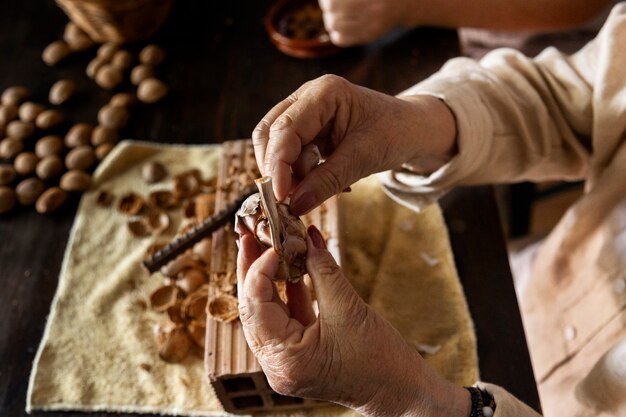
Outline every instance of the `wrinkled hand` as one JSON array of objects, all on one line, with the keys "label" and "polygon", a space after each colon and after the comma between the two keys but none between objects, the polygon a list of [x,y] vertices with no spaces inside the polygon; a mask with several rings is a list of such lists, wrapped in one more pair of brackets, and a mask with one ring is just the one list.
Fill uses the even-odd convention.
[{"label": "wrinkled hand", "polygon": [[408,0],[319,0],[320,7],[324,13],[324,24],[329,33],[332,42],[337,45],[346,47],[351,46],[365,44],[380,38],[390,30],[400,26],[404,26],[408,24],[406,20],[409,4]]},{"label": "wrinkled hand", "polygon": [[[276,197],[282,201],[292,192],[291,209],[295,215],[300,215],[312,209],[358,180],[376,172],[400,168],[405,162],[433,171],[451,158],[455,148],[456,125],[451,112],[443,102],[431,96],[420,95],[397,98],[354,85],[337,76],[327,75],[306,83],[290,96],[275,106],[258,125],[252,135],[257,163],[262,174],[272,176]],[[320,164],[319,154],[311,150],[316,146],[325,162]]]},{"label": "wrinkled hand", "polygon": [[308,289],[303,282],[286,284],[288,300],[285,304],[279,297],[272,279],[278,269],[278,257],[272,249],[263,252],[252,236],[246,234],[240,237],[237,271],[240,317],[247,342],[263,369],[272,388],[280,394],[320,399],[339,403],[353,408],[366,415],[389,416],[411,415],[422,416],[438,415],[469,416],[469,398],[467,392],[444,381],[424,362],[415,349],[409,347],[396,330],[362,301],[355,292],[330,254],[319,231],[312,226],[308,232],[307,268],[313,282],[319,305],[319,317],[314,314]]}]

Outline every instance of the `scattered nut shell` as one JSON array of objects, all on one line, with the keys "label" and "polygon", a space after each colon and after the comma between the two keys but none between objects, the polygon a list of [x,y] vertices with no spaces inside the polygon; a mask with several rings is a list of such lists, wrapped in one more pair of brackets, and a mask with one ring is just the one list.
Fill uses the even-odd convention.
[{"label": "scattered nut shell", "polygon": [[59,136],[55,135],[47,135],[38,140],[35,145],[35,153],[40,159],[49,155],[59,155],[63,150],[63,142]]},{"label": "scattered nut shell", "polygon": [[211,238],[206,238],[197,243],[196,243],[192,249],[192,252],[200,258],[206,265],[210,265],[212,250],[212,242]]},{"label": "scattered nut shell", "polygon": [[190,252],[186,252],[170,262],[161,268],[160,272],[167,277],[171,278],[175,278],[181,271],[187,268],[198,269],[202,269],[203,267],[192,255]]},{"label": "scattered nut shell", "polygon": [[109,90],[113,89],[119,85],[123,81],[123,76],[119,69],[109,64],[106,64],[100,67],[96,73],[95,78],[96,83],[101,87]]},{"label": "scattered nut shell", "polygon": [[23,144],[21,140],[14,138],[8,137],[0,141],[0,158],[11,159],[18,155],[23,149]]},{"label": "scattered nut shell", "polygon": [[90,175],[85,172],[77,170],[70,170],[63,175],[60,180],[60,188],[66,191],[71,192],[82,192],[88,189],[91,185],[92,180]]},{"label": "scattered nut shell", "polygon": [[168,317],[172,323],[179,324],[184,324],[184,320],[182,316],[181,308],[181,304],[182,303],[178,302],[174,305],[169,307],[166,311]]},{"label": "scattered nut shell", "polygon": [[129,117],[129,113],[126,107],[106,105],[99,110],[98,115],[98,120],[101,125],[109,128],[118,130],[124,127],[128,123]]},{"label": "scattered nut shell", "polygon": [[[179,277],[176,281],[176,285],[183,291],[187,294],[190,294],[197,290],[200,287],[205,284],[207,280],[205,274],[201,270],[195,269],[186,269],[181,272]],[[206,308],[206,302],[205,305]]]},{"label": "scattered nut shell", "polygon": [[34,173],[39,160],[35,153],[29,152],[22,152],[16,156],[14,163],[15,171],[21,175],[26,176]]},{"label": "scattered nut shell", "polygon": [[206,328],[204,323],[191,322],[187,327],[187,330],[191,339],[196,345],[202,349],[206,348],[205,347],[206,337]]},{"label": "scattered nut shell", "polygon": [[37,178],[32,177],[21,181],[16,187],[16,193],[17,199],[21,204],[26,206],[34,204],[39,197],[44,191],[45,187],[43,182]]},{"label": "scattered nut shell", "polygon": [[8,185],[10,184],[16,179],[17,175],[15,170],[13,166],[6,164],[0,164],[0,185]]},{"label": "scattered nut shell", "polygon": [[140,213],[143,209],[145,205],[144,199],[139,195],[133,192],[131,192],[122,196],[119,202],[118,207],[119,211],[125,214],[132,215],[136,215]]},{"label": "scattered nut shell", "polygon": [[46,156],[39,161],[36,167],[36,173],[39,178],[43,180],[48,180],[61,175],[64,169],[62,160],[59,156],[54,154]]},{"label": "scattered nut shell", "polygon": [[115,53],[119,50],[119,45],[114,43],[106,43],[102,45],[98,49],[97,53],[97,57],[98,57],[105,61],[110,61],[113,57]]},{"label": "scattered nut shell", "polygon": [[183,210],[183,216],[188,219],[195,218],[195,201],[191,199],[186,199],[188,200],[184,200],[183,205],[182,212]]},{"label": "scattered nut shell", "polygon": [[122,72],[128,69],[132,66],[133,60],[134,60],[132,55],[129,51],[123,50],[118,50],[113,56],[111,60],[111,65],[117,68]]},{"label": "scattered nut shell", "polygon": [[[206,322],[207,315],[208,287],[200,287],[197,291],[190,294],[183,300],[182,307],[183,318],[184,318],[188,321],[195,321],[203,323]],[[237,299],[234,297],[237,304]]]},{"label": "scattered nut shell", "polygon": [[235,319],[239,316],[238,301],[236,297],[228,294],[225,294],[218,296],[209,301],[207,309],[208,309],[208,314],[217,321],[225,322],[229,322]]},{"label": "scattered nut shell", "polygon": [[16,119],[18,115],[18,107],[12,104],[5,104],[0,107],[0,126],[6,126],[10,122]]},{"label": "scattered nut shell", "polygon": [[24,139],[28,138],[34,134],[35,127],[32,123],[19,120],[12,120],[6,127],[6,136],[19,139]]},{"label": "scattered nut shell", "polygon": [[137,96],[139,100],[145,103],[154,103],[162,99],[167,95],[168,89],[166,85],[161,81],[155,78],[147,78],[140,82],[137,89]]},{"label": "scattered nut shell", "polygon": [[2,105],[7,106],[19,106],[29,95],[28,89],[22,86],[12,86],[5,89],[2,95],[1,99]]},{"label": "scattered nut shell", "polygon": [[126,93],[117,93],[110,99],[109,104],[111,106],[130,107],[134,106],[137,102],[136,96],[130,93]]},{"label": "scattered nut shell", "polygon": [[152,66],[141,64],[134,67],[131,72],[130,77],[131,83],[134,85],[139,85],[142,81],[146,79],[155,77],[155,72]]},{"label": "scattered nut shell", "polygon": [[167,174],[167,170],[163,164],[153,161],[145,163],[142,167],[142,177],[146,183],[151,184],[161,181]]},{"label": "scattered nut shell", "polygon": [[96,204],[102,207],[106,207],[110,206],[114,199],[114,196],[106,190],[102,190],[97,194],[96,199]]},{"label": "scattered nut shell", "polygon": [[176,304],[178,299],[181,295],[179,290],[176,286],[172,285],[168,285],[166,286],[162,286],[158,288],[151,294],[150,298],[150,302],[152,307],[155,311],[162,312],[166,311],[170,307]]},{"label": "scattered nut shell", "polygon": [[102,59],[98,57],[93,58],[88,64],[86,68],[86,73],[89,78],[94,79],[99,70],[107,63]]},{"label": "scattered nut shell", "polygon": [[98,146],[104,143],[117,143],[119,140],[119,136],[117,130],[103,126],[98,126],[93,129],[91,137],[91,144],[94,146]]},{"label": "scattered nut shell", "polygon": [[89,145],[94,130],[93,126],[87,123],[78,123],[71,127],[67,133],[64,140],[66,146],[70,148],[74,148],[78,146],[85,145]]},{"label": "scattered nut shell", "polygon": [[200,222],[202,222],[213,214],[215,210],[215,205],[216,195],[214,194],[203,193],[196,196],[195,201],[195,218]]},{"label": "scattered nut shell", "polygon": [[185,329],[181,326],[170,325],[166,327],[160,325],[157,334],[157,344],[159,348],[159,356],[165,361],[171,363],[176,363],[182,361],[186,356],[191,346],[191,340]]},{"label": "scattered nut shell", "polygon": [[53,66],[57,64],[67,57],[71,52],[69,45],[64,41],[58,40],[60,41],[55,41],[48,45],[44,50],[42,54],[42,58],[45,63],[50,66]]},{"label": "scattered nut shell", "polygon": [[57,187],[52,187],[44,192],[37,200],[35,205],[36,211],[42,214],[51,212],[58,209],[66,201],[67,197],[67,193],[61,189]]},{"label": "scattered nut shell", "polygon": [[24,122],[34,123],[38,115],[46,109],[43,106],[37,103],[31,102],[25,102],[20,105],[18,112],[20,120]]},{"label": "scattered nut shell", "polygon": [[146,46],[140,51],[139,55],[139,59],[141,63],[153,66],[157,66],[162,63],[165,58],[165,51],[161,47],[151,44]]},{"label": "scattered nut shell", "polygon": [[129,230],[133,236],[138,237],[145,237],[149,236],[151,232],[147,223],[144,219],[135,219],[128,222],[128,226]]},{"label": "scattered nut shell", "polygon": [[173,178],[174,188],[173,186],[175,195],[179,198],[188,198],[194,196],[199,190],[201,182],[200,174],[198,170],[190,170],[177,175]]},{"label": "scattered nut shell", "polygon": [[68,44],[69,48],[73,51],[83,51],[88,49],[92,47],[94,43],[90,37],[81,29],[73,22],[70,22],[66,25],[63,36],[63,40]]},{"label": "scattered nut shell", "polygon": [[56,105],[62,104],[68,101],[74,94],[76,90],[76,84],[73,80],[64,79],[56,82],[51,88],[49,92],[49,102]]},{"label": "scattered nut shell", "polygon": [[67,155],[65,159],[65,166],[70,170],[87,170],[96,162],[96,158],[93,149],[88,145],[81,145],[71,150]]},{"label": "scattered nut shell", "polygon": [[14,191],[10,188],[6,186],[0,186],[0,214],[6,213],[13,209],[15,205],[16,201],[16,196]]},{"label": "scattered nut shell", "polygon": [[35,124],[39,128],[43,130],[51,129],[59,125],[63,122],[64,118],[63,114],[60,111],[51,109],[52,110],[46,110],[41,113],[37,116]]},{"label": "scattered nut shell", "polygon": [[169,228],[170,224],[170,219],[166,212],[158,211],[152,211],[148,216],[147,221],[149,228],[154,234],[158,235],[162,234]]},{"label": "scattered nut shell", "polygon": [[104,143],[102,144],[97,146],[94,151],[95,154],[97,159],[101,161],[102,160],[111,152],[116,145],[115,143]]},{"label": "scattered nut shell", "polygon": [[173,208],[178,204],[178,200],[176,198],[173,193],[167,190],[158,190],[160,191],[155,191],[149,194],[148,198],[148,202],[150,205],[159,209],[166,210]]}]

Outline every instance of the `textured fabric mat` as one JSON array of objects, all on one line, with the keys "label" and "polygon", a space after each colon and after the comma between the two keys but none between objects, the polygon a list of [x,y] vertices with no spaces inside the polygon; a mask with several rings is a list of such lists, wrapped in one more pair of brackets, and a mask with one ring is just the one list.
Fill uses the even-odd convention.
[{"label": "textured fabric mat", "polygon": [[[162,319],[160,315],[145,308],[149,295],[162,281],[158,278],[151,278],[138,266],[152,240],[131,237],[126,226],[128,217],[119,213],[115,207],[103,208],[94,204],[97,192],[104,189],[118,196],[130,190],[146,195],[151,190],[169,187],[169,183],[146,185],[141,178],[141,165],[150,159],[164,163],[173,175],[193,167],[200,169],[205,178],[215,175],[221,147],[208,145],[199,146],[159,145],[127,141],[119,144],[94,173],[94,188],[82,197],[66,251],[57,289],[44,334],[31,372],[26,410],[69,410],[131,412],[145,412],[180,415],[226,416],[206,377],[201,356],[189,355],[181,364],[167,364],[158,358],[151,328]],[[438,207],[433,206],[419,215],[399,206],[385,196],[373,177],[352,186],[353,192],[341,197],[345,269],[359,294],[398,328],[408,342],[417,346],[425,344],[440,348],[435,354],[424,354],[425,359],[451,381],[461,384],[473,384],[478,377],[475,341],[472,324],[453,262],[444,222]],[[291,412],[289,416],[351,416],[357,414],[336,405],[304,411]],[[171,238],[181,221],[174,215],[173,224],[166,236]]]}]

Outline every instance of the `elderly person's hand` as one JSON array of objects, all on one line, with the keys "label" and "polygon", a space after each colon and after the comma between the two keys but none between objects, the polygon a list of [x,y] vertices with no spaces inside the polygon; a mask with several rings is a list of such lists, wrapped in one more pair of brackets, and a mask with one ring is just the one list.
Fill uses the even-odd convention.
[{"label": "elderly person's hand", "polygon": [[303,281],[296,284],[287,283],[287,304],[282,301],[272,280],[278,269],[278,257],[273,249],[263,251],[251,235],[245,234],[240,237],[237,269],[240,317],[247,342],[261,365],[272,388],[280,394],[327,400],[351,407],[366,415],[387,416],[399,415],[468,417],[470,410],[470,400],[468,392],[443,380],[400,335],[391,325],[363,302],[353,289],[328,251],[320,232],[314,227],[309,227],[307,241],[308,249],[306,265],[317,296],[319,313],[317,317],[313,311],[309,291]]},{"label": "elderly person's hand", "polygon": [[[454,117],[446,105],[438,99],[430,96],[414,96],[397,98],[354,85],[337,76],[326,75],[303,85],[289,97],[275,106],[258,125],[252,135],[257,163],[262,174],[273,177],[274,191],[278,200],[283,200],[291,193],[291,211],[298,216],[314,208],[333,195],[339,193],[356,181],[373,173],[400,168],[407,162],[425,172],[432,172],[450,159],[456,150],[456,127]],[[319,154],[311,151],[311,145],[316,145],[325,160],[320,164]]]}]

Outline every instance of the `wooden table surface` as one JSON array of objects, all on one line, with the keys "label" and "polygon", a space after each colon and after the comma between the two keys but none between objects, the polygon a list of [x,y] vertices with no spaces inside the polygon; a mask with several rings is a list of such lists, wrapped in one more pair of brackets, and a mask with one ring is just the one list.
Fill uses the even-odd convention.
[{"label": "wooden table surface", "polygon": [[[167,24],[154,39],[168,51],[168,58],[158,74],[170,85],[171,93],[163,103],[140,107],[133,112],[130,124],[122,133],[124,137],[160,142],[183,143],[207,143],[249,137],[256,123],[272,105],[285,97],[305,81],[327,73],[335,73],[353,82],[390,94],[398,93],[434,72],[448,59],[459,53],[456,32],[430,29],[397,32],[370,46],[346,50],[337,56],[321,60],[299,60],[282,55],[270,43],[263,26],[263,17],[270,0],[247,2],[210,2],[197,1],[177,1]],[[494,199],[490,187],[457,189],[442,201],[457,262],[477,331],[481,375],[484,380],[502,385],[536,409],[539,403],[509,269]],[[30,370],[57,284],[62,258],[79,198],[72,198],[60,212],[52,215],[39,215],[30,207],[0,217],[0,363],[0,416],[23,416]],[[0,90],[18,84],[30,88],[37,102],[46,103],[48,89],[58,78],[76,79],[79,92],[74,102],[61,106],[70,122],[96,122],[97,109],[107,102],[112,93],[100,89],[84,74],[85,66],[95,54],[94,50],[75,55],[56,67],[47,67],[40,58],[43,48],[53,40],[60,39],[67,19],[51,0],[34,1],[4,0],[0,21]],[[59,416],[80,415],[84,413],[37,413],[33,415]]]}]

